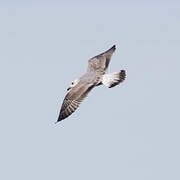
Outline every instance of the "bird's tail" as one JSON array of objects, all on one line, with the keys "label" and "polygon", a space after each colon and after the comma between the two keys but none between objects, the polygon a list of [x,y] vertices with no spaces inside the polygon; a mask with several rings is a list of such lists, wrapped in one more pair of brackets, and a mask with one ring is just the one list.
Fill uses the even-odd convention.
[{"label": "bird's tail", "polygon": [[103,75],[102,82],[104,85],[110,88],[111,88],[119,84],[125,80],[126,76],[126,71],[124,70],[119,71],[121,72],[116,72],[109,74],[107,74]]}]

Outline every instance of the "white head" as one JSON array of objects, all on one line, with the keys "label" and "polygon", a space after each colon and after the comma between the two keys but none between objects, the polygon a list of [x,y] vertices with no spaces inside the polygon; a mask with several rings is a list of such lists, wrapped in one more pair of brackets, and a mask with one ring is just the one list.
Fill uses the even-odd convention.
[{"label": "white head", "polygon": [[79,80],[80,79],[76,79],[73,81],[72,82],[67,90],[69,90],[78,84]]}]

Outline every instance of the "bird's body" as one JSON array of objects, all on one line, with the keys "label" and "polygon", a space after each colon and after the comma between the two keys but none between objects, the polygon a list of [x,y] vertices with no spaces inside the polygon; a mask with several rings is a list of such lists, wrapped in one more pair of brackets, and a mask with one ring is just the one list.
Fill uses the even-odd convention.
[{"label": "bird's body", "polygon": [[83,83],[93,83],[95,85],[99,83],[101,78],[101,74],[97,72],[87,72],[82,76],[80,78],[80,82]]},{"label": "bird's body", "polygon": [[111,59],[111,57],[116,48],[114,46],[105,52],[92,58],[88,61],[88,66],[87,70],[84,75],[72,82],[71,86],[67,89],[70,90],[67,95],[66,95],[61,108],[59,117],[57,122],[58,122],[66,118],[70,115],[78,108],[80,104],[90,91],[96,86],[103,84],[108,87],[110,88],[115,86],[124,81],[126,75],[124,69],[119,72],[108,74],[106,74],[109,63]]}]

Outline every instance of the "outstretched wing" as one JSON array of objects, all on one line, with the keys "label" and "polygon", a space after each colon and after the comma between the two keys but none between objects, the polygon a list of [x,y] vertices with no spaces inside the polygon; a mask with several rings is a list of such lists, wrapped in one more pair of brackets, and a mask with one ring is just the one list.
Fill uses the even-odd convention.
[{"label": "outstretched wing", "polygon": [[88,68],[87,70],[88,72],[93,71],[100,72],[104,73],[107,69],[110,61],[111,59],[111,57],[116,48],[115,45],[108,50],[107,51],[92,58],[88,61]]},{"label": "outstretched wing", "polygon": [[76,86],[71,89],[67,95],[66,95],[61,108],[58,120],[56,121],[58,122],[68,117],[69,116],[78,108],[80,104],[90,91],[94,86],[94,84],[83,83],[79,82]]}]

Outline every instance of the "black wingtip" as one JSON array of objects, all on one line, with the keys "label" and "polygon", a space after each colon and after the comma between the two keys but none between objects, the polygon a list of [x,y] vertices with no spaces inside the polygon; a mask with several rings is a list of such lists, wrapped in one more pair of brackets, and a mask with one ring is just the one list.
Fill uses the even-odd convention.
[{"label": "black wingtip", "polygon": [[54,123],[56,124],[64,119],[64,117],[63,119],[61,114],[60,114],[57,121]]},{"label": "black wingtip", "polygon": [[58,119],[55,123],[56,124],[61,121],[59,118]]},{"label": "black wingtip", "polygon": [[104,53],[113,53],[116,49],[116,45],[114,45],[109,49]]},{"label": "black wingtip", "polygon": [[108,50],[111,50],[115,51],[116,49],[116,45],[114,45]]},{"label": "black wingtip", "polygon": [[60,122],[61,120],[62,122],[62,119],[58,119],[54,124],[56,124]]},{"label": "black wingtip", "polygon": [[116,45],[113,45],[112,48],[113,49],[115,50],[116,49]]}]

